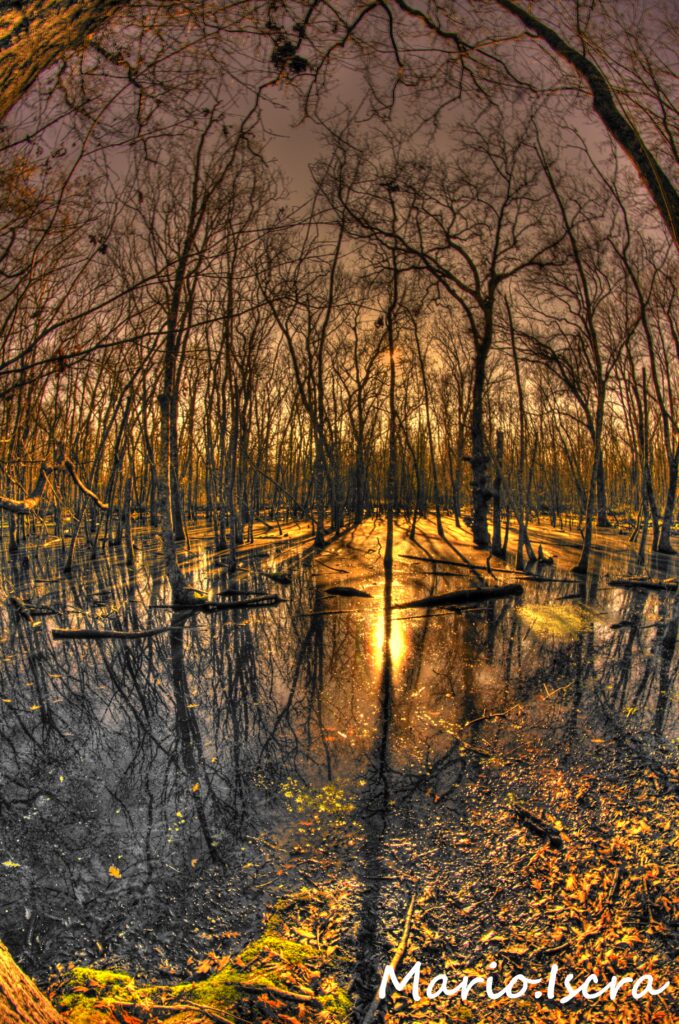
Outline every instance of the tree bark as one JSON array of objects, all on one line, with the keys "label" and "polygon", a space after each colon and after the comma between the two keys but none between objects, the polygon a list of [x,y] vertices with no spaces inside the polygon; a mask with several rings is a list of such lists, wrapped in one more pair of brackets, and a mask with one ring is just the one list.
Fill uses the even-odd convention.
[{"label": "tree bark", "polygon": [[602,452],[600,452],[597,467],[597,526],[605,528],[610,527],[610,523],[607,514],[607,504],[605,480],[605,471]]},{"label": "tree bark", "polygon": [[65,1024],[64,1019],[41,993],[31,979],[15,963],[4,944],[0,941],[0,1019],[3,1024]]},{"label": "tree bark", "polygon": [[586,83],[592,95],[593,109],[606,128],[631,159],[669,231],[674,245],[679,247],[679,194],[645,144],[635,126],[626,118],[617,105],[613,91],[601,70],[584,54],[573,48],[559,34],[528,11],[510,0],[494,0],[498,5],[511,13],[533,32],[555,53],[570,65]]},{"label": "tree bark", "polygon": [[498,430],[496,436],[496,451],[495,455],[496,471],[493,486],[493,523],[492,554],[497,557],[503,557],[507,553],[503,550],[502,541],[502,481],[504,450],[504,431]]},{"label": "tree bark", "polygon": [[20,5],[3,5],[5,9],[0,17],[0,120],[4,118],[37,79],[40,74],[65,55],[84,46],[92,34],[102,27],[114,12],[127,4],[130,0],[70,0],[57,4],[50,0],[31,0]]},{"label": "tree bark", "polygon": [[679,449],[676,449],[669,461],[669,472],[668,487],[661,530],[657,550],[662,553],[675,554],[671,541],[671,530],[675,507],[679,472]]},{"label": "tree bark", "polygon": [[487,522],[491,493],[488,487],[487,472],[488,459],[485,447],[483,416],[483,402],[487,360],[491,339],[488,335],[493,328],[489,325],[482,345],[477,349],[474,370],[471,419],[471,457],[472,479],[472,530],[474,543],[478,548],[487,549],[491,545]]}]

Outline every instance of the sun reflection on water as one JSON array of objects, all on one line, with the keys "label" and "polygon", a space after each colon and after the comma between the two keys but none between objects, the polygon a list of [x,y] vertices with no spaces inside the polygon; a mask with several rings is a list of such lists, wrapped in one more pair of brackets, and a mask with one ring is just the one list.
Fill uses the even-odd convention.
[{"label": "sun reflection on water", "polygon": [[[403,618],[403,613],[395,610],[392,614],[389,648],[391,656],[392,667],[394,671],[398,670],[408,652],[408,644],[407,625]],[[374,666],[377,670],[381,670],[383,663],[385,639],[385,626],[384,605],[375,618],[372,631],[372,658]]]}]

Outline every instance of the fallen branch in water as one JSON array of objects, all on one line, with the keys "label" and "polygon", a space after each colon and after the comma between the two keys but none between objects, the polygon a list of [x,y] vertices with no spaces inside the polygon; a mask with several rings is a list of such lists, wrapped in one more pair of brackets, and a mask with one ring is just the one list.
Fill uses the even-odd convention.
[{"label": "fallen branch in water", "polygon": [[677,591],[679,588],[679,581],[675,578],[660,580],[647,577],[629,577],[623,578],[609,579],[609,586],[614,587],[647,589],[657,591]]},{"label": "fallen branch in water", "polygon": [[91,640],[98,641],[108,639],[118,639],[127,640],[147,638],[167,633],[183,625],[194,612],[186,612],[179,623],[175,622],[171,625],[140,630],[132,630],[128,631],[111,629],[103,629],[99,630],[88,628],[73,629],[63,628],[56,628],[52,630],[52,637],[56,640]]},{"label": "fallen branch in water", "polygon": [[227,611],[233,609],[274,607],[281,603],[284,603],[284,599],[275,593],[257,598],[242,600],[222,602],[212,602],[208,601],[203,604],[198,604],[194,610],[202,612]]},{"label": "fallen branch in water", "polygon": [[30,620],[35,617],[44,617],[58,614],[59,610],[47,605],[34,605],[22,599],[15,595],[8,597],[8,602],[14,607],[19,615],[28,620]]},{"label": "fallen branch in water", "polygon": [[473,719],[468,720],[464,722],[461,728],[466,728],[470,726],[481,722],[498,718],[506,718],[509,714],[509,713],[522,705],[521,703],[517,703],[503,711],[486,713]]},{"label": "fallen branch in water", "polygon": [[89,488],[79,476],[71,459],[66,456],[62,456],[59,462],[51,466],[44,462],[41,465],[36,484],[30,495],[23,499],[15,499],[0,495],[0,508],[15,514],[26,515],[36,511],[42,501],[46,486],[50,476],[56,472],[65,470],[69,475],[78,489],[102,511],[109,511],[109,504],[101,500],[96,493]]},{"label": "fallen branch in water", "polygon": [[341,574],[348,574],[348,570],[334,567],[327,562],[322,560],[319,558],[315,558],[316,564],[320,564],[334,572]]},{"label": "fallen branch in water", "polygon": [[[416,892],[412,893],[407,910],[402,934],[398,944],[395,949],[390,962],[389,966],[395,974],[406,951],[412,924],[413,915],[416,903]],[[372,1024],[382,1001],[378,990],[375,994],[370,1004],[363,1020],[362,1024]]]},{"label": "fallen branch in water", "polygon": [[483,588],[464,589],[393,605],[394,609],[399,609],[415,607],[434,607],[452,605],[459,605],[499,599],[523,594],[523,587],[519,584],[512,584],[504,586]]},{"label": "fallen branch in water", "polygon": [[354,587],[348,586],[331,586],[324,591],[325,595],[331,596],[352,597],[371,598],[372,595],[364,591]]},{"label": "fallen branch in water", "polygon": [[248,608],[252,609],[274,607],[284,600],[277,595],[266,595],[266,597],[250,600],[226,602],[210,602],[198,603],[184,609],[176,615],[175,620],[169,625],[140,630],[122,631],[124,630],[82,628],[78,629],[56,628],[52,630],[52,637],[57,640],[95,640],[116,639],[125,640],[142,639],[163,634],[182,627],[188,618],[199,612],[210,613]]}]

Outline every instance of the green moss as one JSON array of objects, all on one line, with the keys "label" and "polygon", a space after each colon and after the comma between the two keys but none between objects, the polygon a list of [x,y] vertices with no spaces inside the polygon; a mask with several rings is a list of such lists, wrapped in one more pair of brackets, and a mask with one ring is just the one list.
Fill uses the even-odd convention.
[{"label": "green moss", "polygon": [[332,1012],[336,1016],[339,1021],[348,1021],[352,1012],[352,1003],[347,993],[343,990],[339,988],[333,994],[323,998],[324,1006]]},{"label": "green moss", "polygon": [[278,956],[287,964],[299,964],[311,961],[318,958],[318,950],[307,945],[271,934],[268,929],[262,937],[250,943],[240,954],[240,958],[244,963],[249,964],[259,955],[263,953],[272,953]]},{"label": "green moss", "polygon": [[123,997],[130,991],[136,991],[136,984],[133,978],[126,973],[82,967],[75,967],[72,972],[72,982],[76,985],[85,985],[102,990],[109,994],[115,993],[117,997]]},{"label": "green moss", "polygon": [[[260,985],[294,990],[294,966],[305,964],[313,968],[320,968],[324,961],[323,951],[303,942],[291,940],[280,934],[285,928],[286,915],[310,900],[311,896],[304,890],[276,904],[262,936],[247,945],[238,955],[238,964],[229,964],[216,974],[200,981],[170,986],[137,986],[134,978],[123,972],[99,970],[83,967],[73,969],[69,978],[66,994],[61,997],[60,1006],[70,1024],[111,1024],[112,1017],[106,1006],[118,1002],[137,1004],[164,1002],[169,1005],[190,1001],[227,1010],[238,1005],[243,999],[255,998],[241,986]],[[331,978],[325,983],[329,991],[318,996],[319,1003],[329,1012],[328,1024],[344,1024],[351,1015],[351,1003],[348,996]],[[337,958],[339,950],[334,949],[333,960]],[[178,1024],[182,1017],[181,1011],[176,1018]]]},{"label": "green moss", "polygon": [[246,980],[245,975],[233,968],[229,967],[198,983],[177,986],[174,992],[178,999],[189,999],[196,1002],[226,1008],[233,1005],[237,1001],[239,992],[235,982]]},{"label": "green moss", "polygon": [[121,1002],[138,1003],[153,996],[159,989],[150,985],[139,989],[133,978],[127,973],[82,967],[72,969],[68,984],[67,993],[60,998],[60,1008],[67,1014],[70,1024],[110,1024],[111,1014],[105,1009],[106,1005]]}]

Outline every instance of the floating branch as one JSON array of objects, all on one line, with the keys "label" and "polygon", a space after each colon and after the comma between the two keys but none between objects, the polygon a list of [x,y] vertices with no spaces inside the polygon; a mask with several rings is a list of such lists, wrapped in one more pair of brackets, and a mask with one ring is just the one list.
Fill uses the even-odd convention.
[{"label": "floating branch", "polygon": [[657,591],[677,591],[679,588],[679,581],[675,578],[670,578],[662,580],[653,579],[649,577],[629,577],[608,580],[611,587],[635,588],[645,589]]},{"label": "floating branch", "polygon": [[519,584],[511,584],[505,586],[482,588],[463,589],[456,591],[433,596],[393,605],[393,607],[399,609],[415,607],[435,607],[466,604],[499,599],[523,594],[523,587]]},{"label": "floating branch", "polygon": [[163,634],[182,627],[188,618],[198,612],[216,612],[234,610],[246,608],[261,608],[274,607],[283,601],[278,595],[267,595],[259,599],[227,602],[212,602],[196,603],[186,607],[170,625],[140,630],[127,631],[111,629],[98,630],[89,628],[70,629],[64,628],[56,628],[52,630],[52,637],[57,640],[91,640],[98,641],[108,639],[116,639],[125,640],[142,639]]},{"label": "floating branch", "polygon": [[325,594],[330,596],[351,597],[371,598],[372,595],[360,589],[350,586],[331,586],[325,590]]}]

